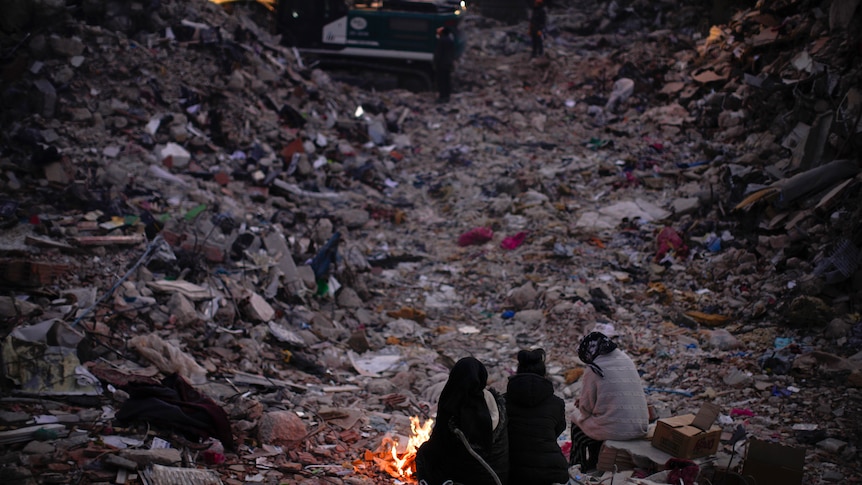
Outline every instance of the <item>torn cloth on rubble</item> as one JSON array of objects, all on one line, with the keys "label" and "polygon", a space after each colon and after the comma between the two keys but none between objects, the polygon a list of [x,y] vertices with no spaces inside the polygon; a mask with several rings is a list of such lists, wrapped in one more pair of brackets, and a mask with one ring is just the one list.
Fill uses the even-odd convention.
[{"label": "torn cloth on rubble", "polygon": [[145,385],[131,385],[124,389],[130,396],[116,415],[118,422],[144,421],[160,426],[176,430],[191,438],[206,438],[213,437],[219,439],[226,449],[234,449],[234,442],[227,414],[220,406],[207,396],[198,391],[176,373],[164,378],[161,386]]},{"label": "torn cloth on rubble", "polygon": [[700,471],[699,467],[694,461],[676,458],[671,458],[665,463],[665,468],[670,470],[667,483],[677,484],[681,483],[685,485],[694,485]]},{"label": "torn cloth on rubble", "polygon": [[316,281],[325,281],[329,273],[331,267],[334,267],[338,258],[338,246],[341,241],[341,236],[340,232],[335,232],[325,244],[320,249],[311,262],[310,265],[314,273]]}]

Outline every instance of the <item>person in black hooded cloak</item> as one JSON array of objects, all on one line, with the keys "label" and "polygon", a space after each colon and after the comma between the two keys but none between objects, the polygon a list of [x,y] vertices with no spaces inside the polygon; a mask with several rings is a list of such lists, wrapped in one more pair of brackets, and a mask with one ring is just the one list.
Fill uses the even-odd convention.
[{"label": "person in black hooded cloak", "polygon": [[472,485],[508,485],[508,449],[507,416],[504,398],[493,389],[486,389],[488,373],[484,365],[474,357],[466,357],[459,360],[452,369],[440,396],[436,420],[429,439],[419,449],[416,456],[417,476],[421,483],[429,485],[440,485],[450,480],[455,484]]}]

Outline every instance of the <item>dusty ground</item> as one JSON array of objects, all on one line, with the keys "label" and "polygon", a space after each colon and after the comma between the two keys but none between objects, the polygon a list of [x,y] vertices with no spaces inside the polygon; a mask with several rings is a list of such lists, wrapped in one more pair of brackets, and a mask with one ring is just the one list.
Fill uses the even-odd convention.
[{"label": "dusty ground", "polygon": [[[99,380],[99,391],[83,400],[44,391],[61,386],[46,377],[34,394],[8,366],[3,423],[9,433],[52,415],[69,436],[29,438],[6,445],[3,476],[39,483],[100,483],[116,479],[118,465],[104,462],[107,455],[132,456],[158,436],[182,453],[164,463],[213,470],[224,483],[390,483],[365,455],[387,436],[409,433],[409,416],[433,414],[436,396],[453,361],[473,354],[489,366],[491,386],[503,390],[518,348],[546,347],[553,381],[571,409],[578,392],[577,341],[593,328],[613,333],[639,366],[658,417],[694,412],[707,400],[719,404],[725,441],[741,424],[749,436],[805,449],[805,483],[858,483],[860,380],[858,115],[858,39],[805,5],[776,2],[741,11],[712,30],[702,4],[562,4],[551,8],[545,59],[529,60],[525,22],[507,26],[471,11],[465,20],[472,46],[458,65],[452,102],[436,105],[434,93],[370,92],[331,82],[324,73],[306,71],[259,26],[247,21],[262,12],[226,11],[203,2],[163,2],[153,17],[126,13],[142,30],[121,34],[123,15],[109,17],[93,3],[43,27],[4,67],[4,225],[4,297],[5,332],[55,318],[87,335],[75,354]],[[111,417],[128,402],[127,384],[141,375],[158,380],[175,370],[198,385],[226,411],[237,446],[221,463],[159,422],[116,423]],[[337,260],[315,282],[316,257],[337,230],[341,238]],[[478,227],[492,230],[489,242],[460,245],[458,237]],[[717,463],[727,459],[732,447],[724,442]],[[4,47],[25,37],[11,33]],[[166,156],[169,142],[183,149]]]}]

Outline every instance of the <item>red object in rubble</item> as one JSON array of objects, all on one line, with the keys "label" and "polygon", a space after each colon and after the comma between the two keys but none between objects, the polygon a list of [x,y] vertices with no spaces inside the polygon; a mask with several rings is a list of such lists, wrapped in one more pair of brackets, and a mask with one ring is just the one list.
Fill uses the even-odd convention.
[{"label": "red object in rubble", "polygon": [[668,483],[681,483],[684,485],[694,485],[699,474],[700,470],[699,466],[694,462],[690,460],[674,458],[670,458],[665,465],[665,469],[670,470],[668,477]]},{"label": "red object in rubble", "polygon": [[502,240],[501,244],[501,248],[508,250],[513,250],[517,248],[523,244],[525,240],[529,233],[525,231],[523,231],[511,236],[507,237]]},{"label": "red object in rubble", "polygon": [[222,464],[226,461],[226,457],[224,454],[211,450],[205,450],[203,453],[203,457],[206,464],[211,465],[217,465]]},{"label": "red object in rubble", "polygon": [[688,248],[680,234],[676,230],[669,226],[667,226],[662,229],[657,238],[658,249],[655,257],[655,261],[659,261],[663,259],[666,254],[670,251],[674,252],[676,256],[682,258],[686,256],[688,252]]},{"label": "red object in rubble", "polygon": [[478,227],[461,234],[458,240],[458,245],[464,247],[462,246],[478,245],[483,244],[491,240],[494,234],[490,228],[484,227]]},{"label": "red object in rubble", "polygon": [[733,408],[730,413],[730,417],[736,417],[740,416],[745,417],[751,417],[755,416],[754,412],[749,409],[735,408]]}]

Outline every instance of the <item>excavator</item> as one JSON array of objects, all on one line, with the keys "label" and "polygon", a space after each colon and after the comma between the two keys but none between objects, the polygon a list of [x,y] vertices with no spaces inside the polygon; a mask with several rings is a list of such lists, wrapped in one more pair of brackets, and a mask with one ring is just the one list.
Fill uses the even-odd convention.
[{"label": "excavator", "polygon": [[397,87],[417,91],[424,91],[433,88],[432,64],[437,28],[446,26],[454,33],[457,57],[465,50],[466,40],[460,25],[467,6],[463,0],[278,0],[276,8],[276,31],[281,35],[283,45],[297,48],[306,64],[315,63],[325,70],[343,73],[374,83],[375,88]]}]

